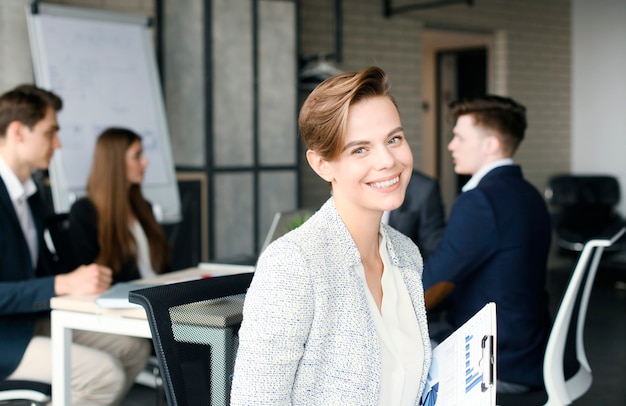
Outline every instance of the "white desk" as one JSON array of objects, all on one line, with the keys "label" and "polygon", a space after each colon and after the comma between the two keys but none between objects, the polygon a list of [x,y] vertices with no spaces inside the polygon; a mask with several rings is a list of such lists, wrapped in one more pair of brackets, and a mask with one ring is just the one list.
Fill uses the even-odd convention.
[{"label": "white desk", "polygon": [[[75,329],[140,337],[150,338],[151,334],[144,308],[124,309],[100,309],[95,303],[96,296],[62,296],[51,299],[51,331],[53,376],[52,381],[52,398],[53,406],[63,406],[71,404],[71,392],[70,388],[71,376],[70,347],[72,339],[72,330]],[[214,390],[211,392],[212,404],[217,404],[212,400],[224,399],[227,393],[226,386],[230,373],[226,370],[225,365],[232,365],[233,347],[233,332],[231,328],[208,326],[195,326],[195,328],[203,328],[206,338],[205,344],[213,346],[212,357],[211,377]],[[149,284],[158,283],[170,283],[192,279],[204,274],[221,275],[249,272],[253,271],[255,267],[214,264],[166,274],[153,279],[148,279],[141,281]]]}]

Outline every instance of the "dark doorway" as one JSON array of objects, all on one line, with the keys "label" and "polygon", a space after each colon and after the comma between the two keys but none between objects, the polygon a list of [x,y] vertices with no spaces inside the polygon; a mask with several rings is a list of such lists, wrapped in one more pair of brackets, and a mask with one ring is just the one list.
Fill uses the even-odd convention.
[{"label": "dark doorway", "polygon": [[466,49],[441,51],[437,53],[437,103],[438,107],[437,128],[437,135],[438,175],[439,179],[455,179],[455,191],[458,195],[463,185],[469,180],[469,176],[463,175],[454,175],[451,160],[447,147],[452,135],[453,123],[448,114],[448,106],[451,101],[462,99],[467,99],[483,95],[487,92],[487,51],[485,47]]}]

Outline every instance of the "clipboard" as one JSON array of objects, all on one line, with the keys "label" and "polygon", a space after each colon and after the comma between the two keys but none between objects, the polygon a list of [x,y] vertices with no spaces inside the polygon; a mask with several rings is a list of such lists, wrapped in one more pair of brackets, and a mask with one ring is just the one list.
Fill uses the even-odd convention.
[{"label": "clipboard", "polygon": [[459,328],[433,350],[431,367],[428,374],[426,385],[419,404],[425,406],[496,406],[496,304],[491,302],[486,305],[469,320]]}]

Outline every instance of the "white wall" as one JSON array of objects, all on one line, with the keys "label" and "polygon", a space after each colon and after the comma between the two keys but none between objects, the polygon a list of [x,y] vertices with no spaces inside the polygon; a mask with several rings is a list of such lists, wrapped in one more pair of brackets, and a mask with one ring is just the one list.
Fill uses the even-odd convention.
[{"label": "white wall", "polygon": [[[0,0],[0,95],[22,83],[34,83],[34,78],[26,18],[26,7],[31,4],[33,0]],[[142,15],[154,16],[154,0],[135,0],[131,1],[123,0],[45,0],[46,3],[93,8],[132,13]]]},{"label": "white wall", "polygon": [[571,170],[575,173],[604,173],[613,174],[619,177],[622,191],[622,200],[619,211],[626,215],[626,0],[572,0],[572,129]]}]

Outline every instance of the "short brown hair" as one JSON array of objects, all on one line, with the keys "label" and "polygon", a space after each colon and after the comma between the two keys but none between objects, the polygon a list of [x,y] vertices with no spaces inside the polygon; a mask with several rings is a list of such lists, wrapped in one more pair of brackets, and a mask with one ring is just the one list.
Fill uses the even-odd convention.
[{"label": "short brown hair", "polygon": [[62,99],[54,93],[29,84],[23,84],[3,94],[0,98],[0,137],[5,137],[8,126],[11,122],[18,121],[32,129],[38,122],[44,118],[49,108],[59,111],[62,107]]},{"label": "short brown hair", "polygon": [[340,155],[345,135],[349,107],[357,102],[376,96],[387,96],[397,106],[396,102],[389,92],[390,85],[387,75],[380,67],[369,67],[359,72],[345,72],[327,79],[317,86],[305,101],[300,111],[299,120],[299,132],[307,148],[316,152],[324,159],[331,160]]},{"label": "short brown hair", "polygon": [[471,115],[474,119],[475,124],[495,131],[499,134],[503,147],[511,153],[515,152],[524,137],[525,131],[527,127],[526,110],[524,106],[510,98],[493,95],[488,95],[468,100],[458,101],[450,103],[450,111],[452,116],[455,120],[464,115]]}]

